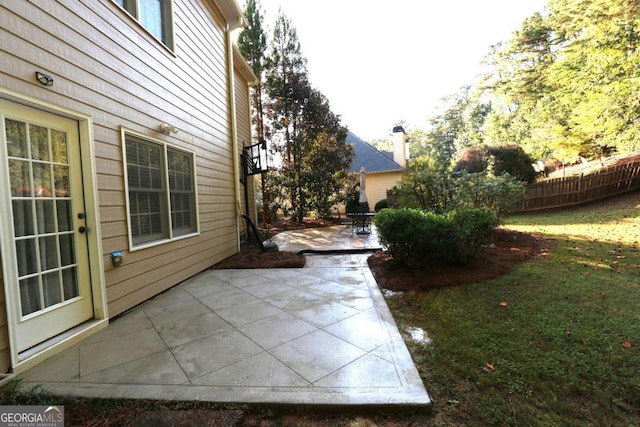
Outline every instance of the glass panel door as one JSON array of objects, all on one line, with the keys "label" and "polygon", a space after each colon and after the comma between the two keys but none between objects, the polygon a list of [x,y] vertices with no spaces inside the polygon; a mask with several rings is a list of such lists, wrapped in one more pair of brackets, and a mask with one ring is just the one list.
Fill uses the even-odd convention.
[{"label": "glass panel door", "polygon": [[18,275],[21,311],[22,316],[28,316],[78,296],[76,257],[74,251],[74,231],[71,219],[72,205],[69,188],[68,143],[64,132],[17,120],[5,119],[5,127],[9,159],[11,198],[13,212],[16,253],[18,257]]},{"label": "glass panel door", "polygon": [[0,101],[0,107],[13,106],[4,117],[4,139],[8,169],[9,200],[11,205],[15,267],[14,271],[19,320],[17,319],[19,350],[23,350],[68,329],[92,317],[86,234],[77,231],[86,230],[84,222],[84,205],[77,122],[29,108]]}]

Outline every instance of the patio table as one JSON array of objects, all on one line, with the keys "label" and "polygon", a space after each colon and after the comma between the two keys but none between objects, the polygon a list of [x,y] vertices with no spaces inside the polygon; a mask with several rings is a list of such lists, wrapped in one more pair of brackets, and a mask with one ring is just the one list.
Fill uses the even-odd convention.
[{"label": "patio table", "polygon": [[371,234],[371,221],[375,213],[363,212],[350,212],[352,213],[347,213],[347,217],[351,219],[352,223],[352,227],[355,229],[357,234]]}]

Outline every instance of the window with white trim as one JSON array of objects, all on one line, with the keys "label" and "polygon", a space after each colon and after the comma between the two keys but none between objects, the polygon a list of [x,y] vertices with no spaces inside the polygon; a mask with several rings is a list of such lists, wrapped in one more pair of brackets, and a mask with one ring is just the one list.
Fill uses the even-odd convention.
[{"label": "window with white trim", "polygon": [[138,21],[145,28],[154,36],[169,48],[173,50],[173,31],[172,8],[172,0],[113,0]]},{"label": "window with white trim", "polygon": [[198,229],[195,183],[195,159],[193,153],[178,149],[167,144],[149,140],[140,136],[124,132],[126,170],[127,204],[129,220],[130,238],[132,248],[168,241],[197,233]]}]

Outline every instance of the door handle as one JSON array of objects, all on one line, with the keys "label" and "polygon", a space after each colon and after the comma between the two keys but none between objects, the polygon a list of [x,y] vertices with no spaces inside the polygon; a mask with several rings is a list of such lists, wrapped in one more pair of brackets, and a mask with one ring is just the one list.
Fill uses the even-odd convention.
[{"label": "door handle", "polygon": [[78,230],[79,232],[84,234],[88,234],[89,230],[89,228],[84,226],[80,226]]}]

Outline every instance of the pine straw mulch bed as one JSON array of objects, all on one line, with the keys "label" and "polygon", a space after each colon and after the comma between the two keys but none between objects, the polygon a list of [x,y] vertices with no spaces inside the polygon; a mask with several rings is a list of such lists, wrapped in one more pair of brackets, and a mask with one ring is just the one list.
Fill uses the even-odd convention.
[{"label": "pine straw mulch bed", "polygon": [[488,245],[482,248],[478,256],[465,266],[433,266],[417,269],[413,269],[397,266],[386,252],[378,251],[368,258],[368,264],[380,288],[398,291],[423,290],[437,287],[454,286],[479,282],[496,278],[508,273],[514,267],[534,257],[544,253],[548,250],[549,242],[540,236],[499,228],[494,231],[493,241]]}]

